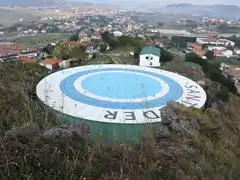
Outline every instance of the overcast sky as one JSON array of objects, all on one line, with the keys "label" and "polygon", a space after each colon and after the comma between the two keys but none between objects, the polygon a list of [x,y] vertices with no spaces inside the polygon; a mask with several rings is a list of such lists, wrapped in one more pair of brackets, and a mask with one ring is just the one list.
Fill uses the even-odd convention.
[{"label": "overcast sky", "polygon": [[[204,5],[204,4],[208,5],[213,4],[225,4],[236,5],[240,5],[240,0],[200,0],[196,1],[192,0],[170,0],[168,1],[163,1],[165,2],[172,3],[170,2],[177,3],[184,3],[199,4]],[[162,0],[158,0],[160,1]]]},{"label": "overcast sky", "polygon": [[193,0],[74,0],[77,1],[83,1],[88,2],[86,1],[93,2],[111,2],[111,3],[115,2],[119,4],[132,3],[151,3],[157,3],[158,7],[161,3],[164,6],[169,4],[178,3],[188,3],[193,4],[206,5],[219,4],[236,5],[240,6],[240,0],[197,0],[199,1]]}]

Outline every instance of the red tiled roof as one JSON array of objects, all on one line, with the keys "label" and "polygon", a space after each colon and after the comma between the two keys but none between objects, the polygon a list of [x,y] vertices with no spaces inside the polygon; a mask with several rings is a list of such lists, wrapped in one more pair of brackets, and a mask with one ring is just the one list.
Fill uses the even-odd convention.
[{"label": "red tiled roof", "polygon": [[198,49],[202,47],[201,44],[195,43],[194,43],[190,45],[194,48],[197,48]]},{"label": "red tiled roof", "polygon": [[224,56],[224,54],[220,53],[222,52],[218,50],[214,50],[214,55],[217,56]]},{"label": "red tiled roof", "polygon": [[199,39],[207,43],[218,43],[216,42],[222,43],[226,43],[230,41],[223,39],[206,38],[201,38]]},{"label": "red tiled roof", "polygon": [[19,57],[19,60],[23,62],[33,63],[37,62],[35,60],[26,56],[23,56]]},{"label": "red tiled roof", "polygon": [[93,34],[92,37],[100,38],[102,36],[98,34]]},{"label": "red tiled roof", "polygon": [[46,59],[41,62],[46,65],[47,64],[53,65],[56,64],[60,63],[62,60],[56,59]]}]

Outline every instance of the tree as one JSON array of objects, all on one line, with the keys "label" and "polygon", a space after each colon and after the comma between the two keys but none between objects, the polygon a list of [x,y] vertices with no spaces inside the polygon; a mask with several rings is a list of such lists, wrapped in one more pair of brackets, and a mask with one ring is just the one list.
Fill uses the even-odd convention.
[{"label": "tree", "polygon": [[52,32],[59,32],[60,30],[57,26],[53,25],[51,31]]},{"label": "tree", "polygon": [[163,27],[164,25],[164,23],[163,22],[159,22],[157,26],[159,27]]},{"label": "tree", "polygon": [[71,41],[78,41],[79,39],[78,35],[77,34],[73,34],[70,38]]},{"label": "tree", "polygon": [[102,39],[105,43],[109,43],[111,39],[111,37],[108,31],[106,31],[101,34]]},{"label": "tree", "polygon": [[234,52],[234,48],[231,44],[227,44],[226,49],[230,50]]},{"label": "tree", "polygon": [[95,32],[93,28],[92,28],[89,30],[91,34],[95,34],[93,33]]},{"label": "tree", "polygon": [[207,47],[208,49],[208,44],[202,44],[201,47],[202,50],[206,49]]},{"label": "tree", "polygon": [[212,60],[216,57],[215,56],[213,51],[208,50],[205,54],[205,56],[206,56],[208,60]]},{"label": "tree", "polygon": [[177,45],[178,46],[182,48],[186,48],[187,46],[187,41],[181,38],[176,36],[172,36],[171,41]]},{"label": "tree", "polygon": [[134,44],[133,40],[134,39],[128,36],[122,36],[118,38],[118,45],[121,46],[133,45]]},{"label": "tree", "polygon": [[136,48],[135,46],[134,53],[134,58],[137,59],[138,59],[142,48],[141,46],[137,46]]},{"label": "tree", "polygon": [[92,59],[95,59],[96,57],[96,53],[93,53],[92,55]]},{"label": "tree", "polygon": [[85,60],[86,56],[87,58],[87,53],[86,55],[85,50],[84,52],[80,46],[78,47],[74,47],[76,48],[71,49],[68,55],[71,57],[69,58],[75,58],[79,60]]},{"label": "tree", "polygon": [[99,52],[103,52],[101,53],[106,52],[107,46],[106,44],[101,44],[100,47]]},{"label": "tree", "polygon": [[173,56],[169,51],[165,50],[162,48],[160,48],[161,52],[161,56],[160,61],[163,63],[168,62],[173,60]]},{"label": "tree", "polygon": [[41,51],[42,52],[46,52],[48,54],[52,54],[54,50],[55,47],[53,45],[49,44],[48,45],[43,47]]},{"label": "tree", "polygon": [[118,43],[116,40],[112,39],[111,39],[109,43],[109,46],[111,49],[115,49],[117,47]]},{"label": "tree", "polygon": [[210,80],[218,82],[227,88],[230,92],[235,93],[237,92],[237,90],[236,88],[233,80],[229,78],[224,76],[221,71],[219,67],[219,64],[215,64],[211,63],[208,61],[204,60],[198,56],[198,55],[194,53],[190,53],[185,56],[185,61],[192,62],[200,65],[205,74]]},{"label": "tree", "polygon": [[76,48],[78,48],[82,50],[82,51],[86,51],[86,47],[81,45]]}]

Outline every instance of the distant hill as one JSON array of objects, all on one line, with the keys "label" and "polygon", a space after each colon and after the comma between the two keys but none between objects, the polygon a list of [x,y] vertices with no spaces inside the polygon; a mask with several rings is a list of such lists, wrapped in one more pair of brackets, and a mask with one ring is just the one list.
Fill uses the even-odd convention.
[{"label": "distant hill", "polygon": [[206,5],[201,5],[183,4],[172,4],[165,7],[165,9],[166,12],[172,12],[184,14],[195,15],[206,16],[217,17],[230,18],[228,19],[239,18],[240,16],[240,7],[233,5],[218,5],[220,4],[205,6]]},{"label": "distant hill", "polygon": [[64,0],[0,0],[0,5],[16,5],[31,6],[45,6],[59,4],[60,2],[64,2]]}]

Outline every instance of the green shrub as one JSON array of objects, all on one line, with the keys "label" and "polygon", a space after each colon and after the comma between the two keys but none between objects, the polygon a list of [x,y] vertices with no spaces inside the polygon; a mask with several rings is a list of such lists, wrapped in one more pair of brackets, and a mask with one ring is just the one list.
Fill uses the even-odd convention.
[{"label": "green shrub", "polygon": [[204,60],[197,55],[193,53],[186,55],[185,61],[192,62],[200,65],[202,68],[205,74],[210,80],[218,82],[227,88],[229,92],[236,93],[237,91],[233,80],[229,78],[224,76],[221,71],[219,67],[219,64],[214,64],[209,62],[205,60]]},{"label": "green shrub", "polygon": [[225,102],[228,102],[229,98],[229,93],[228,89],[224,86],[221,86],[220,92],[218,92],[216,93],[216,97]]}]

